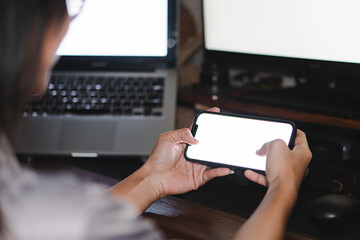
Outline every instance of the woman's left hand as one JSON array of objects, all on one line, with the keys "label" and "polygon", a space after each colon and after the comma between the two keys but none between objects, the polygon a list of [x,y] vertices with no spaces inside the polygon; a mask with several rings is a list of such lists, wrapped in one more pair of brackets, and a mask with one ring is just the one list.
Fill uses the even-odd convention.
[{"label": "woman's left hand", "polygon": [[[184,157],[184,151],[187,144],[196,144],[197,140],[192,135],[188,128],[182,129],[165,133],[160,136],[152,152],[144,165],[134,173],[111,188],[110,190],[114,195],[126,198],[136,206],[140,213],[149,207],[149,205],[160,198],[168,195],[184,193],[198,188],[210,180],[216,177],[225,176],[231,174],[231,170],[227,168],[222,168],[212,169],[207,166],[187,161]],[[219,108],[212,108],[208,111],[219,111]]]},{"label": "woman's left hand", "polygon": [[[216,177],[225,176],[231,174],[231,170],[227,168],[219,168],[213,169],[203,165],[187,161],[184,157],[184,151],[187,144],[196,144],[197,140],[192,135],[188,128],[182,129],[165,133],[160,136],[154,149],[143,167],[147,168],[147,172],[150,172],[154,180],[159,183],[160,198],[168,195],[184,193],[198,188],[210,180]],[[219,108],[212,108],[208,111],[219,111]]]}]

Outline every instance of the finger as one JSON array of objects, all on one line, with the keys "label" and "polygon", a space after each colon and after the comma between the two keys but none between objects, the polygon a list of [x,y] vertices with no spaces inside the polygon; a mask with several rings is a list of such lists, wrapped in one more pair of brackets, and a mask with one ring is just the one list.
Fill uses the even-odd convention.
[{"label": "finger", "polygon": [[267,153],[269,146],[269,142],[268,142],[264,144],[260,149],[256,151],[256,154],[260,156],[265,156]]},{"label": "finger", "polygon": [[308,147],[308,144],[306,136],[304,132],[300,130],[297,130],[297,135],[295,139],[294,148],[299,147],[304,147],[302,146]]},{"label": "finger", "polygon": [[307,141],[306,134],[300,130],[298,130],[298,134],[295,140],[295,145],[293,151],[298,153],[302,155],[307,154],[308,158],[309,163],[310,162],[312,157],[312,153],[311,152]]},{"label": "finger", "polygon": [[255,172],[251,170],[246,170],[244,173],[245,177],[249,179],[249,180],[264,186],[267,186],[267,181],[265,176]]},{"label": "finger", "polygon": [[205,183],[210,180],[214,178],[219,177],[226,176],[232,174],[232,170],[228,168],[217,168],[213,169],[209,169],[205,171],[203,175],[203,179],[204,183]]},{"label": "finger", "polygon": [[309,168],[307,168],[305,173],[304,178],[308,176],[309,172]]},{"label": "finger", "polygon": [[193,137],[191,131],[187,128],[182,128],[184,129],[177,130],[172,133],[173,132],[170,132],[171,136],[172,137],[174,142],[177,143],[195,144],[199,143],[198,142],[198,140]]},{"label": "finger", "polygon": [[220,108],[216,107],[212,107],[210,108],[206,111],[215,112],[220,112]]}]

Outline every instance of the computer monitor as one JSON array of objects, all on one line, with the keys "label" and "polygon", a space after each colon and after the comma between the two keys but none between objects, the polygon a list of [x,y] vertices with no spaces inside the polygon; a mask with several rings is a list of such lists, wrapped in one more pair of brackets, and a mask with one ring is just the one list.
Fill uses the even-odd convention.
[{"label": "computer monitor", "polygon": [[203,0],[204,32],[206,55],[207,60],[212,63],[226,63],[247,69],[258,71],[268,70],[296,76],[297,81],[295,87],[256,93],[252,92],[240,98],[250,101],[320,113],[353,118],[360,116],[360,16],[360,1],[355,0],[231,0]]},{"label": "computer monitor", "polygon": [[204,29],[205,47],[208,58],[239,62],[248,65],[269,66],[279,69],[323,73],[341,73],[360,74],[360,13],[360,0],[303,0],[299,1],[293,0],[203,0]]}]

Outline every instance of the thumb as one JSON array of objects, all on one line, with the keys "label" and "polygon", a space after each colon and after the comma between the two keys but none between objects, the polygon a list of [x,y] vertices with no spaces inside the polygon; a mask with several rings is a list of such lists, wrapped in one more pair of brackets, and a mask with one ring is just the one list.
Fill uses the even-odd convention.
[{"label": "thumb", "polygon": [[197,144],[198,142],[198,140],[193,137],[191,132],[188,128],[184,128],[168,133],[170,134],[174,142],[178,144],[180,143],[193,144]]},{"label": "thumb", "polygon": [[256,151],[256,154],[260,156],[265,156],[267,153],[269,146],[269,142],[268,142],[264,144],[260,149]]}]

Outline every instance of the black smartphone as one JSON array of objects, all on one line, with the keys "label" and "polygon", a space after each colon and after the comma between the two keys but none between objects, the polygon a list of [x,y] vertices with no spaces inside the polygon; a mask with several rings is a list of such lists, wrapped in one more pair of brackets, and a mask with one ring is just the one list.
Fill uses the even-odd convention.
[{"label": "black smartphone", "polygon": [[228,114],[213,112],[209,112],[205,111],[200,113],[195,119],[192,129],[192,134],[200,142],[195,145],[187,145],[184,155],[187,160],[204,164],[214,167],[218,167],[223,166],[233,168],[254,169],[262,172],[266,170],[266,157],[261,157],[256,154],[256,150],[260,149],[265,143],[278,139],[284,140],[292,150],[296,134],[296,126],[292,121],[254,116]]}]

